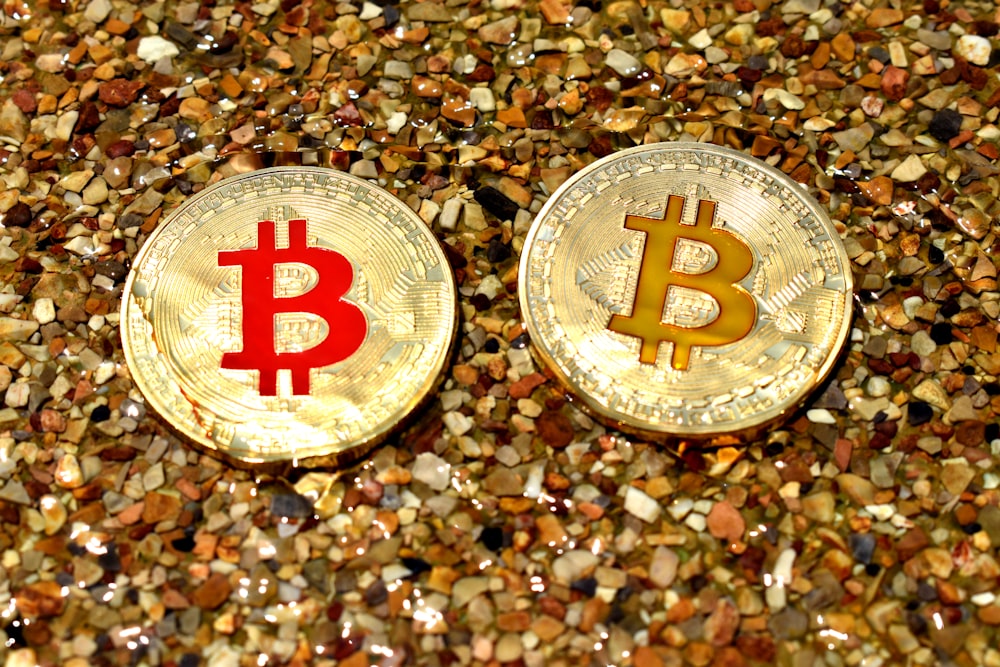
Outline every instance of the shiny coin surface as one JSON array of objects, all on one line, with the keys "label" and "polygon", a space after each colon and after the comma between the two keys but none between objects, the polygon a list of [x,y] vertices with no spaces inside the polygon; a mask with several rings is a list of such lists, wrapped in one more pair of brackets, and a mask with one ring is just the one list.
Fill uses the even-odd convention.
[{"label": "shiny coin surface", "polygon": [[446,257],[432,233],[411,210],[386,192],[358,178],[329,169],[280,166],[225,179],[188,200],[157,228],[141,249],[125,287],[121,327],[125,354],[132,377],[152,407],[181,433],[197,443],[247,462],[288,461],[308,465],[337,463],[355,457],[380,440],[434,389],[449,355],[456,328],[456,288]]},{"label": "shiny coin surface", "polygon": [[675,143],[636,147],[613,154],[585,168],[560,187],[541,210],[526,237],[520,265],[521,310],[535,352],[592,411],[626,429],[695,438],[737,434],[768,424],[795,408],[830,371],[849,331],[852,285],[849,262],[833,223],[804,188],[777,170],[734,150],[703,144]]}]

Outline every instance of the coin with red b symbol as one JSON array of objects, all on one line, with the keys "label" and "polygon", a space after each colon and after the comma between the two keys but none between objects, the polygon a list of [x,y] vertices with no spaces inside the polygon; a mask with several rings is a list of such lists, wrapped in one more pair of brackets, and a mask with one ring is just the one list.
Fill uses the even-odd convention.
[{"label": "coin with red b symbol", "polygon": [[382,189],[347,174],[322,168],[279,167],[228,178],[206,189],[175,210],[144,243],[125,286],[121,321],[123,347],[132,377],[150,405],[180,433],[200,445],[246,462],[290,461],[304,465],[338,463],[355,457],[383,438],[427,397],[440,377],[454,338],[456,323],[456,288],[445,256],[433,234],[411,210]]}]

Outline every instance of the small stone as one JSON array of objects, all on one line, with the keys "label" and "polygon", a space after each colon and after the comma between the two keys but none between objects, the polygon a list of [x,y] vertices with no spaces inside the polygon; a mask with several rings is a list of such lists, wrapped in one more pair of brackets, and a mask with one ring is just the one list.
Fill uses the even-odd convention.
[{"label": "small stone", "polygon": [[547,445],[557,449],[562,449],[571,443],[574,437],[573,424],[562,412],[546,411],[535,417],[535,427],[538,434]]},{"label": "small stone", "polygon": [[935,113],[928,126],[928,130],[932,136],[942,142],[947,142],[959,134],[963,120],[961,115],[953,109],[945,108]]},{"label": "small stone", "polygon": [[866,506],[874,504],[876,489],[874,485],[868,480],[858,475],[851,473],[844,473],[839,475],[835,478],[842,492],[858,505]]},{"label": "small stone", "polygon": [[648,523],[651,523],[658,519],[661,513],[661,507],[659,503],[641,490],[633,486],[628,486],[625,493],[624,509],[631,514]]},{"label": "small stone", "polygon": [[181,505],[180,499],[175,496],[158,492],[146,493],[145,500],[145,507],[142,516],[142,520],[148,524],[156,524],[167,519],[175,518],[180,511]]},{"label": "small stone", "polygon": [[746,527],[745,520],[739,511],[726,501],[721,501],[714,504],[706,517],[708,530],[712,536],[732,543],[741,542]]},{"label": "small stone", "polygon": [[25,587],[15,593],[16,607],[22,616],[35,619],[55,617],[62,613],[65,607],[66,599],[62,594],[62,586],[53,580],[37,581]]},{"label": "small stone", "polygon": [[801,500],[803,515],[810,519],[819,523],[826,524],[831,523],[835,517],[835,497],[828,491],[819,491],[804,496]]},{"label": "small stone", "polygon": [[19,146],[27,137],[29,126],[29,121],[22,110],[11,100],[7,99],[0,110],[0,139],[8,139]]},{"label": "small stone", "polygon": [[943,487],[951,494],[956,496],[961,494],[975,478],[976,472],[969,464],[967,460],[963,458],[944,460],[941,472],[941,482]]},{"label": "small stone", "polygon": [[273,516],[287,518],[305,519],[314,515],[314,508],[312,503],[304,496],[297,493],[279,493],[271,497],[270,511]]},{"label": "small stone", "polygon": [[141,59],[149,63],[154,63],[162,58],[170,58],[179,55],[180,51],[174,43],[158,35],[143,36],[139,41],[136,54]]},{"label": "small stone", "polygon": [[734,604],[725,598],[717,601],[715,609],[705,620],[703,627],[705,638],[710,644],[717,647],[728,646],[732,641],[740,624],[740,613]]},{"label": "small stone", "polygon": [[911,154],[893,170],[890,176],[894,180],[900,182],[917,182],[923,175],[927,173],[927,169],[920,157],[915,154]]},{"label": "small stone", "polygon": [[989,64],[992,53],[992,47],[989,39],[979,35],[965,34],[958,38],[954,48],[954,53],[971,63],[978,66],[985,66]]},{"label": "small stone", "polygon": [[84,476],[78,460],[73,454],[64,454],[57,462],[54,474],[56,484],[61,487],[67,489],[74,489],[78,488],[84,484]]},{"label": "small stone", "polygon": [[417,455],[411,470],[413,478],[418,481],[422,482],[434,490],[441,491],[448,487],[451,479],[451,465],[431,452],[425,452]]},{"label": "small stone", "polygon": [[494,658],[500,663],[507,663],[520,660],[523,652],[523,648],[519,634],[514,633],[505,633],[500,636],[494,649]]},{"label": "small stone", "polygon": [[654,552],[651,561],[649,569],[649,578],[652,583],[659,588],[664,589],[668,588],[673,582],[676,576],[678,567],[680,560],[678,555],[672,550],[663,546],[658,546]]},{"label": "small stone", "polygon": [[500,45],[508,45],[514,42],[519,31],[520,19],[515,13],[505,18],[484,25],[479,28],[478,33],[479,38],[488,43]]},{"label": "small stone", "polygon": [[53,535],[60,531],[67,519],[68,515],[67,509],[62,503],[56,495],[46,494],[41,497],[38,502],[41,514],[44,520],[44,531],[46,535]]},{"label": "small stone", "polygon": [[0,500],[22,505],[32,505],[32,500],[21,482],[14,480],[9,481],[0,488]]},{"label": "small stone", "polygon": [[623,77],[634,77],[640,73],[643,68],[642,63],[629,53],[621,49],[615,48],[609,51],[606,56],[606,64],[618,74]]},{"label": "small stone", "polygon": [[892,203],[892,198],[894,185],[891,178],[883,176],[877,176],[868,181],[862,181],[858,182],[858,186],[868,199],[877,205],[888,205]]},{"label": "small stone", "polygon": [[568,551],[554,559],[552,563],[552,574],[556,581],[568,585],[577,581],[596,567],[600,559],[590,551],[581,549],[575,549]]},{"label": "small stone", "polygon": [[191,600],[194,604],[203,609],[210,610],[220,607],[228,598],[232,591],[232,588],[226,576],[220,573],[213,573],[208,579],[191,594]]},{"label": "small stone", "polygon": [[0,320],[0,340],[14,342],[25,342],[38,330],[40,322],[32,320],[22,320],[13,318],[3,317]]},{"label": "small stone", "polygon": [[861,152],[871,141],[874,137],[875,133],[874,129],[867,123],[856,127],[833,133],[832,137],[842,151],[851,151],[855,153]]},{"label": "small stone", "polygon": [[944,411],[950,410],[951,404],[947,393],[935,379],[927,378],[915,387],[911,393],[912,397],[925,402]]},{"label": "small stone", "polygon": [[524,482],[520,476],[510,468],[504,467],[496,467],[493,471],[488,474],[483,480],[482,484],[485,491],[495,496],[502,497],[521,496],[524,492]]},{"label": "small stone", "polygon": [[879,28],[894,25],[902,22],[904,18],[903,11],[895,8],[887,7],[879,7],[872,10],[870,14],[866,17],[865,23],[868,28]]},{"label": "small stone", "polygon": [[84,17],[88,20],[96,24],[102,24],[108,17],[113,9],[110,0],[90,0],[84,12]]}]

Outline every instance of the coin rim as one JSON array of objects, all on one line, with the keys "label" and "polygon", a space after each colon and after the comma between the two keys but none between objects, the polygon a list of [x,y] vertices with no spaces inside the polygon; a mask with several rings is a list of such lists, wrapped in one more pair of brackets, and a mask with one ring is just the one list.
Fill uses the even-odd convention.
[{"label": "coin rim", "polygon": [[[595,417],[624,431],[640,434],[647,433],[696,439],[759,433],[761,428],[775,423],[801,407],[803,403],[828,377],[843,351],[851,327],[854,283],[851,265],[834,222],[805,187],[774,167],[743,152],[728,147],[696,142],[660,142],[624,149],[599,159],[574,173],[553,192],[535,217],[522,245],[518,274],[521,321],[529,336],[532,355],[555,374],[558,381]],[[609,408],[595,399],[573,382],[562,366],[545,345],[535,340],[535,318],[529,306],[528,267],[536,236],[554,208],[569,191],[595,171],[599,171],[618,161],[638,153],[704,151],[746,162],[766,173],[788,189],[801,195],[800,199],[824,224],[832,237],[837,239],[837,248],[845,279],[844,300],[845,314],[830,352],[816,372],[816,381],[799,393],[778,411],[764,410],[753,416],[730,422],[728,428],[720,428],[720,424],[690,425],[653,424]]]},{"label": "coin rim", "polygon": [[[433,392],[444,380],[449,360],[453,355],[459,320],[458,295],[454,273],[439,240],[431,228],[409,207],[384,188],[354,175],[331,168],[308,166],[275,166],[231,176],[214,183],[171,210],[146,238],[134,258],[123,288],[119,327],[124,360],[133,384],[138,388],[146,403],[172,430],[186,440],[213,454],[223,454],[230,461],[247,466],[281,469],[285,465],[308,468],[345,465],[364,455],[394,433],[403,429],[417,410],[428,402]],[[380,428],[370,430],[361,438],[338,445],[330,444],[331,451],[312,454],[299,458],[277,455],[252,456],[233,451],[210,438],[175,423],[156,392],[151,392],[142,373],[133,373],[134,361],[131,338],[128,325],[130,310],[138,307],[132,296],[133,281],[146,260],[157,237],[189,208],[214,191],[239,181],[277,173],[299,173],[303,172],[330,174],[393,199],[401,212],[430,237],[434,254],[441,264],[450,300],[454,305],[448,322],[445,343],[431,366],[432,370],[410,400],[402,402],[398,419],[385,421]],[[180,386],[176,379],[170,378],[171,385]],[[322,448],[312,447],[313,452]]]}]

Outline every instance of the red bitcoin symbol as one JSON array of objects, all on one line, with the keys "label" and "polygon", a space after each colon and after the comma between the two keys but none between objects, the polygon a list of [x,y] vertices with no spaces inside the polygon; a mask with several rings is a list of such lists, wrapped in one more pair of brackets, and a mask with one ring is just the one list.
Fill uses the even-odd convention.
[{"label": "red bitcoin symbol", "polygon": [[[259,393],[264,396],[277,396],[277,372],[282,369],[291,370],[292,394],[310,394],[310,370],[342,361],[358,350],[367,335],[367,322],[360,308],[341,299],[353,283],[353,270],[349,261],[340,253],[323,247],[307,246],[305,218],[288,221],[289,248],[276,248],[275,224],[272,220],[258,221],[258,243],[255,249],[226,250],[218,253],[219,266],[242,266],[243,351],[223,353],[221,368],[260,371]],[[293,312],[314,314],[325,319],[329,327],[330,334],[318,344],[306,350],[280,353],[275,349],[276,314]],[[319,276],[317,284],[304,293],[289,297],[276,297],[274,281],[275,264],[296,263],[311,266]]]}]

